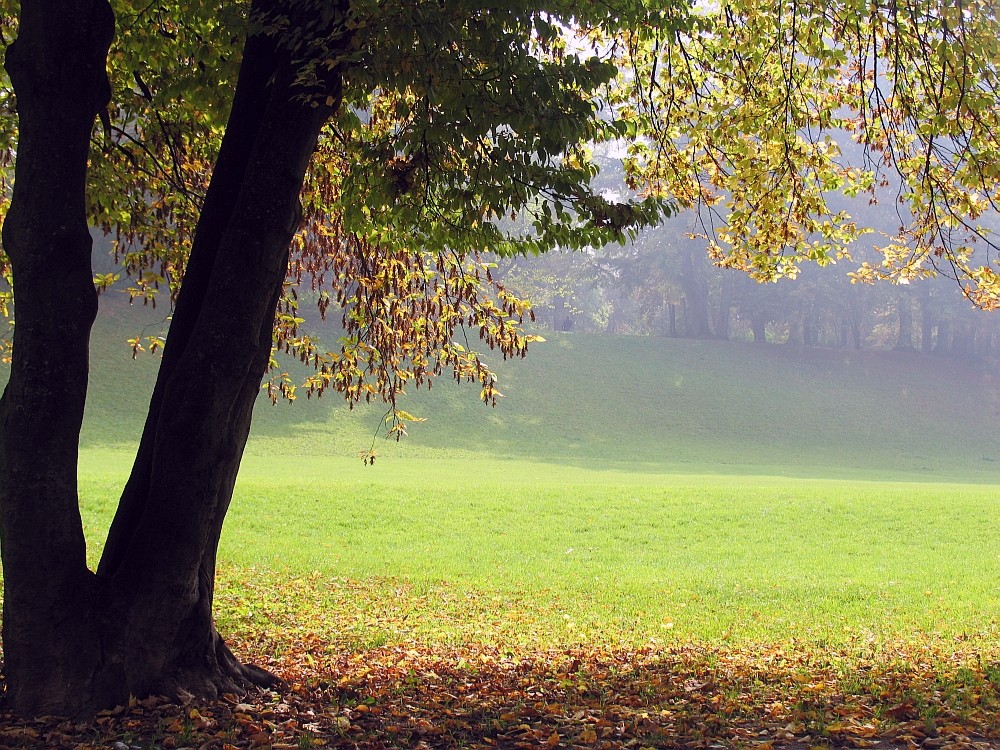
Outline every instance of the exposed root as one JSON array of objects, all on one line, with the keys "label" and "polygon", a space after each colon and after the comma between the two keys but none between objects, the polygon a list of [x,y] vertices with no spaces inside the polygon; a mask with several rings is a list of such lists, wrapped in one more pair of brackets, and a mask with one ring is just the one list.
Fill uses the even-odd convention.
[{"label": "exposed root", "polygon": [[196,699],[214,700],[227,693],[242,697],[262,689],[280,689],[286,685],[278,676],[256,665],[243,663],[234,655],[213,626],[211,637],[212,643],[207,651],[203,651],[200,658],[196,658],[190,653],[180,658],[176,670],[166,679],[147,692],[183,703]]}]

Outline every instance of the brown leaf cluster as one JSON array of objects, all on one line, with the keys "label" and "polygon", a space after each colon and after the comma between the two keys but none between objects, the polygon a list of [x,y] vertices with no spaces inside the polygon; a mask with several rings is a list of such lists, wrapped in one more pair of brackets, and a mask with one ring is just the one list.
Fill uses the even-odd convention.
[{"label": "brown leaf cluster", "polygon": [[847,747],[985,750],[1000,747],[1000,666],[956,643],[955,648],[911,645],[846,653],[796,645],[732,648],[691,645],[645,650],[565,649],[512,652],[496,646],[431,647],[388,647],[362,652],[330,651],[328,644],[307,637],[285,655],[267,664],[289,683],[286,690],[177,706],[154,697],[109,711],[84,724],[46,718],[26,722],[0,716],[0,748],[216,750],[334,748],[377,750],[385,748],[574,748],[600,750],[620,748],[780,748]]}]

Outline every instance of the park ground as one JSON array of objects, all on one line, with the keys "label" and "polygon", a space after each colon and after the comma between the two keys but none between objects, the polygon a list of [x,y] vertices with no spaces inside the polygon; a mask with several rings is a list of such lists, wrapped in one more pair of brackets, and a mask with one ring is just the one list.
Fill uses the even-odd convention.
[{"label": "park ground", "polygon": [[[287,685],[279,691],[178,704],[154,698],[133,702],[85,722],[0,719],[0,748],[214,748],[623,748],[1000,747],[1000,547],[995,530],[1000,468],[998,379],[984,363],[953,364],[896,353],[800,351],[698,342],[555,336],[524,362],[500,371],[506,401],[494,411],[475,403],[475,393],[446,385],[415,397],[409,410],[430,418],[400,444],[378,442],[374,468],[359,461],[382,417],[374,407],[348,413],[329,402],[261,407],[221,549],[217,609],[220,629],[239,656],[274,671]],[[117,360],[121,337],[98,334],[92,402],[84,437],[80,476],[83,518],[95,560],[127,468],[154,362]]]}]

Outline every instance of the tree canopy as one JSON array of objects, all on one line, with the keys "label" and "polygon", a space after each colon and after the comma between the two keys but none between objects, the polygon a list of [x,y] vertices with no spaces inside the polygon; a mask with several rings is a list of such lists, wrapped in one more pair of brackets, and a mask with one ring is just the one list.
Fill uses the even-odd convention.
[{"label": "tree canopy", "polygon": [[[620,0],[604,3],[369,0],[254,0],[249,3],[38,0],[0,5],[7,78],[0,82],[0,194],[4,203],[2,311],[14,315],[11,377],[0,405],[0,525],[5,577],[4,638],[7,693],[16,711],[77,713],[150,692],[214,694],[270,680],[233,657],[211,622],[215,554],[262,375],[278,349],[316,366],[306,388],[389,402],[392,429],[403,429],[397,394],[442,372],[477,381],[487,402],[499,393],[479,347],[522,356],[531,338],[522,325],[530,305],[503,287],[481,253],[529,254],[626,242],[681,207],[701,207],[707,245],[714,260],[763,280],[796,273],[800,262],[830,263],[847,255],[863,229],[831,201],[836,193],[898,204],[900,230],[856,278],[903,280],[943,271],[958,279],[974,303],[994,308],[1000,292],[989,217],[997,201],[997,18],[987,3],[736,0],[717,4]],[[87,337],[97,309],[95,288],[114,288],[117,274],[94,276],[88,225],[113,234],[132,298],[152,304],[166,296],[175,310],[139,451],[96,572],[87,569],[76,494],[77,441],[86,393]],[[331,351],[304,333],[300,304],[340,311],[342,339]],[[612,195],[599,181],[599,154],[621,153],[628,191]],[[268,383],[272,394],[294,397],[296,385],[277,367]]]},{"label": "tree canopy", "polygon": [[[886,205],[897,214],[897,233],[874,240],[881,257],[864,260],[855,279],[903,281],[943,273],[960,280],[973,304],[992,309],[997,303],[995,222],[997,158],[996,17],[988,3],[730,2],[715,8],[676,2],[599,5],[516,3],[486,10],[462,3],[371,2],[353,2],[347,12],[353,48],[345,54],[345,105],[325,129],[303,189],[304,218],[295,242],[275,343],[319,368],[307,389],[337,388],[350,398],[388,397],[446,363],[458,377],[478,378],[492,399],[488,369],[470,352],[452,346],[459,320],[508,354],[523,352],[526,341],[511,323],[529,312],[528,304],[491,283],[478,253],[518,254],[619,243],[679,208],[698,208],[705,245],[713,260],[763,280],[796,275],[801,261],[828,264],[850,256],[857,240],[869,230],[837,195]],[[118,238],[132,296],[148,302],[178,291],[202,200],[225,127],[247,8],[209,3],[117,5],[118,34],[109,59],[113,100],[95,135],[90,174],[90,220]],[[323,310],[343,308],[346,347],[332,352],[300,331],[299,289]],[[290,19],[274,14],[251,21],[262,34],[283,35],[309,57],[301,73],[304,87],[318,59],[331,57],[308,30],[290,33]],[[619,153],[632,195],[625,206],[592,187],[601,169],[594,153]],[[13,161],[16,124],[9,89],[3,126],[6,164]],[[278,367],[271,394],[293,396],[297,386]],[[320,14],[324,3],[295,2],[295,14]],[[417,335],[404,322],[435,320]],[[5,40],[17,29],[8,8]],[[444,301],[448,314],[425,314]],[[394,322],[377,314],[392,306]]]},{"label": "tree canopy", "polygon": [[686,205],[721,206],[705,212],[718,223],[708,250],[721,265],[742,269],[763,280],[796,273],[796,264],[807,259],[825,264],[850,254],[852,242],[865,230],[830,198],[837,193],[897,205],[899,233],[878,244],[882,261],[864,264],[856,278],[903,281],[944,272],[961,280],[972,302],[991,309],[997,305],[995,215],[997,204],[997,17],[989,3],[941,3],[791,2],[723,3],[716,13],[688,9],[672,35],[655,34],[650,43],[657,54],[634,56],[633,74],[647,95],[633,98],[638,131],[650,137],[632,147],[631,171]]}]

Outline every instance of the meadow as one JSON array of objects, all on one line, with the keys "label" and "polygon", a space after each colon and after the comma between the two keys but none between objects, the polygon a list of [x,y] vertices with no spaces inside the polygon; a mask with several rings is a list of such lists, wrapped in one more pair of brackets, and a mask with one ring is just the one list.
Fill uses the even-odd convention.
[{"label": "meadow", "polygon": [[[846,352],[691,341],[563,335],[535,347],[527,360],[498,366],[505,398],[495,410],[476,403],[476,391],[446,381],[406,397],[404,408],[426,418],[400,444],[378,438],[384,410],[374,404],[349,410],[333,396],[273,406],[261,399],[220,548],[215,609],[220,630],[238,655],[266,667],[287,681],[282,691],[179,706],[151,697],[82,725],[49,719],[27,724],[0,714],[0,747],[51,747],[236,748],[535,747],[791,747],[860,745],[986,748],[1000,733],[1000,545],[995,529],[1000,485],[1000,382],[995,366],[891,352]],[[92,382],[79,470],[82,517],[95,562],[140,432],[156,360],[130,357],[124,339],[163,325],[153,314],[138,322],[115,308],[95,332]],[[373,446],[379,455],[370,467],[358,455]]]},{"label": "meadow", "polygon": [[[280,628],[305,620],[335,641],[363,645],[421,640],[446,642],[651,643],[802,640],[817,642],[961,635],[993,639],[1000,627],[1000,544],[994,531],[1000,479],[1000,380],[989,366],[890,352],[845,352],[657,339],[554,336],[519,363],[501,363],[501,385],[508,395],[495,410],[476,402],[476,391],[447,382],[407,396],[406,408],[429,419],[400,443],[375,438],[383,412],[377,405],[349,410],[333,396],[273,406],[262,397],[220,553],[220,620],[235,629]],[[80,471],[85,523],[95,557],[130,462],[156,360],[130,358],[121,343],[124,319],[96,335],[94,382]],[[313,593],[290,602],[241,587],[267,580],[276,591],[288,580],[308,581]],[[364,466],[356,454],[373,444],[380,455],[373,466]]]},{"label": "meadow", "polygon": [[[362,646],[413,640],[528,644],[598,642],[632,646],[692,640],[740,642],[797,639],[839,643],[866,635],[885,639],[998,633],[1000,610],[1000,543],[995,532],[996,486],[987,485],[670,474],[585,469],[521,461],[395,458],[367,468],[356,459],[296,459],[294,470],[281,470],[273,456],[250,456],[244,465],[220,555],[225,582],[221,618],[235,628],[282,628],[308,621],[333,640]],[[96,552],[115,500],[127,454],[87,450],[82,478],[86,525]],[[285,580],[306,580],[314,592],[291,601],[257,595],[264,579],[279,593]]]}]

